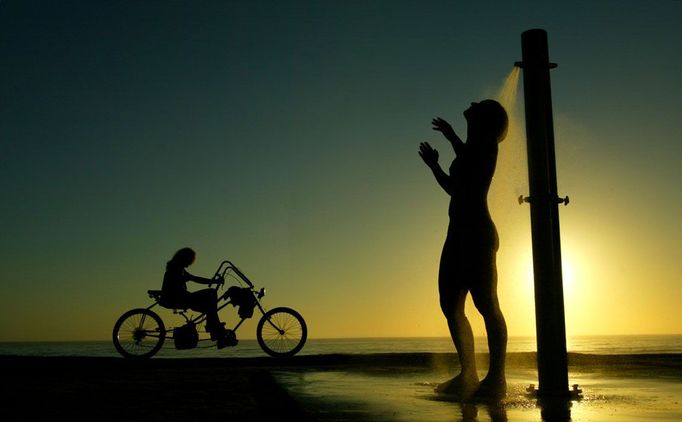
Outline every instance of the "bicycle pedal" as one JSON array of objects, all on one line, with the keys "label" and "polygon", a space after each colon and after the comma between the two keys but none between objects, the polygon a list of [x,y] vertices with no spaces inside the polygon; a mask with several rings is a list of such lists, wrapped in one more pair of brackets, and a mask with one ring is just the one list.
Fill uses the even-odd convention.
[{"label": "bicycle pedal", "polygon": [[234,331],[232,330],[226,330],[224,334],[224,344],[227,346],[235,346],[238,344],[238,340]]},{"label": "bicycle pedal", "polygon": [[237,345],[239,341],[235,338],[223,338],[217,341],[217,347],[220,349],[227,347],[233,347]]}]

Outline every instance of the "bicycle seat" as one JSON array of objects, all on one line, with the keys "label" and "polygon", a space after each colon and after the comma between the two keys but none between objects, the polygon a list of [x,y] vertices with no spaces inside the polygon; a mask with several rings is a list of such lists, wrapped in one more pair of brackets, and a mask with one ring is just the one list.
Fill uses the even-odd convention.
[{"label": "bicycle seat", "polygon": [[153,300],[159,301],[161,297],[162,291],[160,290],[148,290],[147,292],[150,298],[155,299]]},{"label": "bicycle seat", "polygon": [[183,312],[187,311],[188,307],[184,305],[180,306],[175,303],[167,303],[167,301],[164,301],[162,295],[162,290],[148,290],[147,292],[150,298],[154,299],[157,303],[163,307],[168,309],[172,309],[174,312],[178,312],[182,311]]}]

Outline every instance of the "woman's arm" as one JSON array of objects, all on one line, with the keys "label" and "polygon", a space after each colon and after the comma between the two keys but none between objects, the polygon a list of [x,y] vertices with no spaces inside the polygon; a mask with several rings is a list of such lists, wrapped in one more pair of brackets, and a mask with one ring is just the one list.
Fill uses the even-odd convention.
[{"label": "woman's arm", "polygon": [[451,190],[450,188],[451,180],[449,175],[443,171],[438,162],[439,155],[437,150],[433,149],[427,142],[422,142],[420,145],[420,149],[419,154],[428,167],[431,169],[438,183],[447,194],[451,195]]},{"label": "woman's arm", "polygon": [[450,176],[442,170],[442,168],[438,165],[431,167],[431,169],[438,183],[448,195],[451,195],[450,186]]},{"label": "woman's arm", "polygon": [[464,145],[463,141],[459,137],[454,131],[452,127],[448,122],[441,118],[438,117],[432,120],[433,129],[442,133],[451,143],[456,154],[460,155]]}]

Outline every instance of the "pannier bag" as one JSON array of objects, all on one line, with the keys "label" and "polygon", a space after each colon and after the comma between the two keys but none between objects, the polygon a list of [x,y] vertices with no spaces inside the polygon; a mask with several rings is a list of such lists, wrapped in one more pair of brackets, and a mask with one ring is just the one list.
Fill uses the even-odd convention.
[{"label": "pannier bag", "polygon": [[231,305],[239,307],[238,313],[240,317],[244,319],[253,317],[253,315],[256,302],[255,298],[250,288],[242,288],[235,286],[233,286],[228,289],[227,294],[231,301]]},{"label": "pannier bag", "polygon": [[198,333],[195,325],[193,322],[189,322],[181,327],[174,328],[174,341],[176,349],[191,349],[196,347],[198,343]]}]

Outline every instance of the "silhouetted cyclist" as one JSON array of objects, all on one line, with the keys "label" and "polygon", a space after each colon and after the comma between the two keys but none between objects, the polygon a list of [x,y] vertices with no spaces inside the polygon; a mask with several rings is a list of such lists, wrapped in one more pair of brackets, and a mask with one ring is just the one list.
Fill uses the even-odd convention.
[{"label": "silhouetted cyclist", "polygon": [[162,286],[161,303],[165,307],[178,309],[187,308],[206,314],[206,329],[210,334],[212,340],[217,341],[217,348],[225,348],[228,344],[225,334],[224,324],[220,322],[217,310],[217,293],[215,289],[209,288],[193,292],[188,292],[186,284],[189,280],[201,284],[223,284],[224,280],[218,278],[210,279],[192,275],[185,269],[193,264],[196,258],[196,252],[189,247],[178,250],[167,264]]}]

